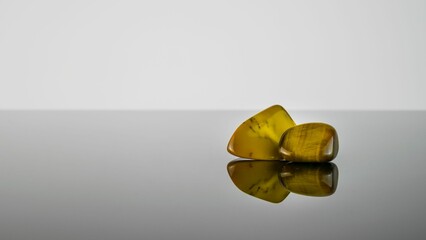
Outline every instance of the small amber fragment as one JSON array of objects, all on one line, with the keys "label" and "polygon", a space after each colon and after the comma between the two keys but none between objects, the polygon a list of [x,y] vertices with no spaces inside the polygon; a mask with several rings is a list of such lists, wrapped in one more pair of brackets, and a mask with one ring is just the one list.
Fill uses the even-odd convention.
[{"label": "small amber fragment", "polygon": [[282,156],[278,153],[279,142],[282,135],[289,128],[296,125],[284,108],[278,105],[275,105],[264,110],[247,120],[238,127],[232,136],[228,144],[228,152],[239,157],[246,158],[264,160],[273,160],[282,159]]},{"label": "small amber fragment", "polygon": [[291,192],[304,195],[311,196],[328,196],[334,193],[337,187],[338,177],[338,170],[337,166],[332,163],[295,163],[294,162],[285,164],[282,170],[281,174],[282,182],[285,188]]},{"label": "small amber fragment", "polygon": [[274,203],[278,203],[284,200],[290,192],[284,188],[281,182],[280,173],[285,162],[281,161],[250,160],[236,160],[230,162],[227,166],[228,173],[235,185],[242,191],[257,198],[259,198]]},{"label": "small amber fragment", "polygon": [[325,162],[333,160],[336,156],[338,152],[338,138],[336,130],[330,125],[322,123],[308,123],[306,124],[301,124],[289,129],[282,135],[279,151],[282,155],[283,158],[289,161],[300,162]]}]

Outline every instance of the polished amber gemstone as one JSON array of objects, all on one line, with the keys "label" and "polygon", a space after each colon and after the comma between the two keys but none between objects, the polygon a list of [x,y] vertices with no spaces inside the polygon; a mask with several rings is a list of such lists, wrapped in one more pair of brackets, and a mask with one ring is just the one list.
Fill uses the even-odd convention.
[{"label": "polished amber gemstone", "polygon": [[282,159],[282,156],[278,153],[279,142],[282,135],[289,128],[296,125],[284,108],[278,105],[275,105],[264,110],[247,120],[238,127],[232,136],[227,147],[228,152],[239,157],[263,160],[271,160]]},{"label": "polished amber gemstone", "polygon": [[337,166],[332,163],[296,163],[292,162],[284,165],[281,174],[282,182],[285,188],[290,191],[294,193],[310,196],[328,196],[334,193],[337,187],[338,175],[338,170]]},{"label": "polished amber gemstone", "polygon": [[338,152],[338,138],[336,130],[330,125],[322,123],[308,123],[304,124],[298,125],[285,131],[281,138],[279,151],[282,155],[283,158],[289,161],[300,162],[325,162],[333,160],[336,156]]},{"label": "polished amber gemstone", "polygon": [[278,203],[284,200],[290,192],[284,188],[281,182],[280,173],[285,162],[281,161],[249,160],[236,160],[230,162],[227,166],[228,173],[235,185],[242,191],[257,198],[259,198],[274,203]]}]

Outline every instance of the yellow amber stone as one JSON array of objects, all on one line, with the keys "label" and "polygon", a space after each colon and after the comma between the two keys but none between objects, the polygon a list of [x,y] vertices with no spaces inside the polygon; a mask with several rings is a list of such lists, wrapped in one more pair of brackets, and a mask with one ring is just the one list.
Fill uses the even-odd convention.
[{"label": "yellow amber stone", "polygon": [[290,192],[284,188],[281,182],[280,173],[285,162],[281,161],[250,160],[236,160],[230,162],[227,166],[228,173],[235,185],[242,191],[257,198],[265,200],[274,203],[278,203],[284,200]]},{"label": "yellow amber stone", "polygon": [[325,162],[333,160],[336,156],[338,152],[338,138],[336,130],[330,125],[322,123],[307,123],[305,124],[298,125],[285,131],[281,138],[279,151],[285,160],[296,162]]},{"label": "yellow amber stone", "polygon": [[294,193],[310,196],[328,196],[334,193],[337,187],[338,177],[338,170],[337,166],[332,163],[293,163],[287,163],[283,168],[281,174],[282,182],[285,188],[290,191]]},{"label": "yellow amber stone", "polygon": [[260,112],[244,122],[236,129],[229,142],[227,148],[228,152],[239,157],[263,160],[273,160],[282,159],[282,157],[279,153],[278,149],[280,140],[283,133],[288,129],[296,125],[284,108],[278,105],[275,105]]}]

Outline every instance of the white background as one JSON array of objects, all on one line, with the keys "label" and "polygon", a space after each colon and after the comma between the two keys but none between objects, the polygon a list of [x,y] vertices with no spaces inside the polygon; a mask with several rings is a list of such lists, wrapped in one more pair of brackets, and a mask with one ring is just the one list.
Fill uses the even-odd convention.
[{"label": "white background", "polygon": [[417,109],[426,110],[426,1],[393,1],[387,0],[329,1],[235,1],[229,0],[195,1],[94,1],[0,0],[0,109],[261,109],[273,104],[280,104],[289,109]]}]

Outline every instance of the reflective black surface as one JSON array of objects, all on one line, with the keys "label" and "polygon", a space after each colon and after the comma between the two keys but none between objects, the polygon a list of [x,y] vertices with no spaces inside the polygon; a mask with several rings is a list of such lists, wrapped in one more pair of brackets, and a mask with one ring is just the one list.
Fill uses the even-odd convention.
[{"label": "reflective black surface", "polygon": [[109,112],[95,111],[0,111],[0,239],[234,239],[423,239],[426,217],[426,112],[364,112],[360,111],[320,112],[289,112],[296,122],[327,122],[335,127],[339,135],[339,154],[333,162],[339,167],[338,188],[333,195],[321,198],[290,194],[282,204],[273,204],[244,194],[235,187],[227,172],[227,163],[235,158],[226,152],[226,145],[231,135],[240,122],[257,112],[221,111],[177,111],[163,112],[113,111]]}]

